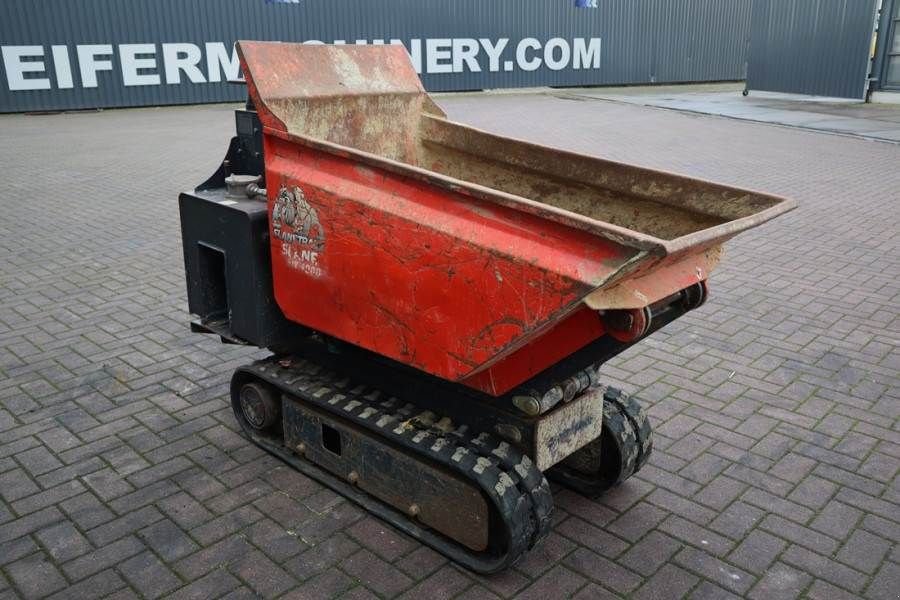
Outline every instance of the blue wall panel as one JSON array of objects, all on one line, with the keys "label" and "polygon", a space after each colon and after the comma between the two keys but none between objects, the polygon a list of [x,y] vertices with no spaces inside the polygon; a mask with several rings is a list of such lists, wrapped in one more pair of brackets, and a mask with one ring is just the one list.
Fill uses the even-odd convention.
[{"label": "blue wall panel", "polygon": [[[236,39],[307,41],[399,40],[421,60],[424,85],[434,91],[537,86],[562,86],[727,80],[743,79],[751,0],[379,0],[294,0],[1,0],[0,9],[0,112],[132,106],[227,101],[244,97],[241,87],[208,80],[221,69],[207,67],[209,45],[230,52]],[[195,70],[179,71],[180,83],[174,83],[173,60],[166,60],[166,44],[190,44],[200,52]],[[128,44],[151,44],[152,53],[134,55]],[[128,67],[132,59],[140,61],[151,67],[137,70]],[[86,87],[96,69],[97,86]],[[489,49],[503,48],[492,62]],[[166,78],[166,63],[173,77]]]}]

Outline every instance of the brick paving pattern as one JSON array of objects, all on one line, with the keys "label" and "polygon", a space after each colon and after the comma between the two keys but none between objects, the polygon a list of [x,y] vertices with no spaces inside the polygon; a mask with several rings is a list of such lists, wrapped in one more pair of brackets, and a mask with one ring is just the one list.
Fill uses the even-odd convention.
[{"label": "brick paving pattern", "polygon": [[789,195],[801,201],[801,209],[730,243],[724,265],[713,276],[710,302],[605,366],[604,376],[644,400],[655,425],[655,454],[639,476],[597,502],[558,490],[555,528],[544,545],[502,576],[474,577],[258,450],[238,434],[225,396],[231,371],[259,354],[188,333],[176,195],[212,172],[231,134],[230,106],[175,108],[43,116],[0,116],[0,158],[6,175],[0,195],[0,598],[157,597],[412,598],[731,598],[896,598],[900,587],[900,351],[900,247],[900,146],[599,101],[576,101],[543,95],[441,98],[453,117],[490,129],[620,159]]}]

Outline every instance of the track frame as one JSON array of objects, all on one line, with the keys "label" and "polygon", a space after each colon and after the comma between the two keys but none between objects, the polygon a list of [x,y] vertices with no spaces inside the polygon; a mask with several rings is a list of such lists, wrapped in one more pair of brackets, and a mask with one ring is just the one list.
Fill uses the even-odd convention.
[{"label": "track frame", "polygon": [[[474,431],[466,425],[453,426],[450,421],[388,395],[376,388],[357,382],[305,359],[296,357],[272,357],[238,369],[231,380],[232,406],[241,429],[253,442],[305,474],[358,504],[368,511],[469,569],[483,574],[499,572],[512,564],[548,534],[553,505],[549,484],[531,460],[508,443],[487,433]],[[352,472],[340,477],[284,443],[286,424],[282,405],[280,420],[261,430],[254,427],[246,418],[241,403],[241,392],[247,384],[269,386],[278,392],[283,401],[296,402],[326,414],[336,421],[362,431],[364,436],[405,452],[420,461],[423,467],[447,471],[475,486],[489,504],[492,513],[486,550],[476,551],[424,525],[409,511],[404,512],[364,491]]]}]

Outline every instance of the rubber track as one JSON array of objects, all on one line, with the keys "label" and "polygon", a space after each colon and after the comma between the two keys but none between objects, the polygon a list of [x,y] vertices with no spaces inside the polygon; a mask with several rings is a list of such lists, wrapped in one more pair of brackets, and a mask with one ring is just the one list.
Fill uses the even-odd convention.
[{"label": "rubber track", "polygon": [[440,465],[480,488],[493,505],[503,522],[505,553],[495,556],[474,552],[424,527],[400,512],[367,495],[320,468],[308,469],[311,463],[298,457],[285,447],[244,428],[254,442],[311,476],[372,511],[374,502],[382,505],[376,514],[452,559],[477,572],[492,573],[508,567],[548,534],[553,504],[551,492],[546,479],[529,458],[507,443],[489,434],[469,432],[465,425],[448,431],[448,420],[386,395],[380,390],[351,380],[304,359],[296,358],[272,357],[238,369],[233,379],[232,396],[248,378],[265,381],[295,399],[313,406],[364,429],[377,438],[384,438],[412,455]]},{"label": "rubber track", "polygon": [[[649,420],[638,402],[617,388],[607,387],[604,393],[603,415],[604,413],[603,436],[611,436],[621,455],[617,471],[608,472],[602,475],[579,471],[563,464],[552,467],[548,473],[551,478],[563,485],[590,497],[596,497],[623,482],[638,472],[646,463],[652,451],[652,431]],[[602,466],[604,457],[600,449],[600,439],[579,450],[588,461],[597,461]]]},{"label": "rubber track", "polygon": [[636,438],[636,443],[637,456],[629,476],[637,473],[644,465],[652,452],[652,432],[649,420],[637,401],[617,388],[607,388],[604,398],[604,405],[609,403],[615,406],[620,414],[627,419]]}]

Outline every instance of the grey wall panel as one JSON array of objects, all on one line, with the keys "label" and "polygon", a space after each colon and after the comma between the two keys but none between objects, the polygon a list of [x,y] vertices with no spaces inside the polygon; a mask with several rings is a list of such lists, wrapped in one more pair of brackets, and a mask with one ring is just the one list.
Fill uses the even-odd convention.
[{"label": "grey wall panel", "polygon": [[862,99],[864,95],[870,56],[875,14],[875,0],[753,0],[747,82],[747,89]]},{"label": "grey wall panel", "polygon": [[[253,0],[0,0],[0,47],[10,60],[0,62],[0,112],[175,104],[238,100],[244,96],[243,88],[222,82],[208,82],[206,43],[219,43],[230,49],[236,39],[307,41],[401,40],[410,51],[417,42],[428,57],[428,40],[456,39],[462,52],[467,39],[485,39],[494,46],[508,40],[495,71],[482,44],[473,63],[461,62],[462,72],[442,73],[423,60],[422,79],[428,89],[436,91],[535,86],[563,86],[729,80],[743,79],[751,0],[368,0],[297,0],[293,2]],[[163,44],[190,43],[202,50],[198,68],[204,81],[190,82],[182,72],[180,84],[166,80]],[[141,75],[158,74],[161,82],[154,85],[126,85],[120,44],[152,44],[155,68],[136,72]],[[97,87],[85,87],[78,52],[91,44],[112,45],[113,53],[108,57],[110,69],[97,72]],[[534,71],[525,69],[535,52],[529,49],[522,58],[517,53],[518,44],[529,38],[535,38],[540,58],[549,41],[560,37],[569,48],[569,60],[558,42],[552,58],[564,64],[557,70],[544,63]],[[596,67],[575,69],[574,46],[578,39],[587,47],[599,37],[599,61]],[[72,88],[60,89],[67,76],[58,79],[52,46],[65,46],[71,68]],[[16,57],[22,46],[38,46],[44,57]],[[44,71],[22,75],[23,64],[42,59]],[[34,86],[34,78],[45,80],[50,89],[13,89]]]}]

